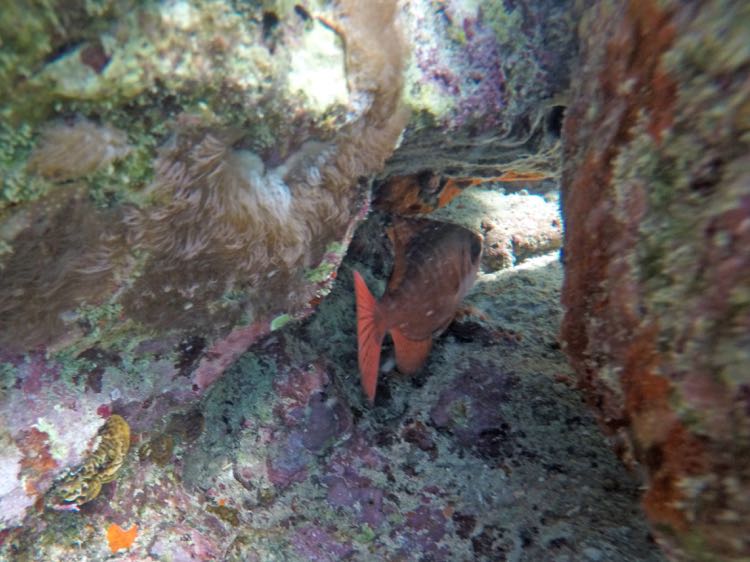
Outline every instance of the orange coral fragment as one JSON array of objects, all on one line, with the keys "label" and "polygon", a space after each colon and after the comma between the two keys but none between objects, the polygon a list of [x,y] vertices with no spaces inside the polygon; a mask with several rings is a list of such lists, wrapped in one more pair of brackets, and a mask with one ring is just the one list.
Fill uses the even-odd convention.
[{"label": "orange coral fragment", "polygon": [[[461,193],[466,186],[461,183],[461,182],[449,179],[440,193],[438,199],[438,207],[444,207],[452,200]],[[480,182],[472,182],[471,185],[473,185]]]},{"label": "orange coral fragment", "polygon": [[454,177],[442,176],[432,172],[426,171],[405,176],[394,176],[388,179],[380,188],[374,203],[374,207],[394,213],[405,215],[425,214],[447,205],[465,189],[472,186],[492,182],[531,182],[549,179],[552,175],[539,171],[520,171],[508,170],[498,176],[488,177]]},{"label": "orange coral fragment", "polygon": [[486,181],[508,182],[521,181],[540,181],[552,177],[548,174],[540,172],[523,172],[509,171],[498,177],[490,178]]},{"label": "orange coral fragment", "polygon": [[136,525],[132,525],[127,531],[114,522],[109,527],[107,531],[107,536],[109,547],[112,553],[115,553],[121,549],[129,549],[132,545],[137,535],[138,529]]}]

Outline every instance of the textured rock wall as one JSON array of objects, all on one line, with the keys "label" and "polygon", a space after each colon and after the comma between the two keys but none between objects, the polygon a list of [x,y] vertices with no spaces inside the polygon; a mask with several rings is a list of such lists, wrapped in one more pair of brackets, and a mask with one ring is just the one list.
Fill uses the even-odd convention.
[{"label": "textured rock wall", "polygon": [[0,473],[7,477],[0,489],[0,528],[19,523],[27,509],[44,494],[56,476],[79,464],[98,425],[112,413],[124,414],[136,432],[147,428],[163,415],[197,401],[228,365],[261,336],[311,312],[328,291],[356,225],[368,209],[368,176],[379,170],[392,151],[407,119],[400,106],[406,46],[395,22],[396,2],[313,2],[296,7],[286,2],[235,3],[218,0],[83,4],[76,10],[54,1],[24,13],[22,3],[11,3],[0,24],[3,39],[0,61],[0,305]]},{"label": "textured rock wall", "polygon": [[587,11],[579,26],[581,58],[564,124],[563,207],[565,226],[564,344],[582,385],[605,427],[620,438],[621,455],[642,467],[648,480],[643,503],[664,548],[677,558],[691,560],[745,560],[750,554],[750,218],[750,43],[750,8],[745,2],[632,2],[601,1]]},{"label": "textured rock wall", "polygon": [[[250,344],[289,321],[311,313],[331,286],[354,229],[368,211],[367,177],[380,170],[407,120],[400,107],[404,79],[412,118],[400,157],[392,161],[390,172],[467,177],[458,186],[473,185],[474,179],[528,171],[533,179],[553,175],[558,165],[560,112],[553,97],[566,88],[568,64],[575,46],[569,2],[497,3],[484,8],[475,2],[307,1],[149,1],[109,0],[101,3],[47,2],[29,7],[23,2],[6,2],[0,24],[0,367],[0,474],[7,476],[0,488],[0,527],[17,523],[57,476],[79,463],[102,420],[114,412],[127,419],[135,433],[147,431],[159,418],[193,404]],[[502,259],[514,242],[496,228],[493,244]],[[555,245],[559,224],[550,224]],[[436,196],[430,188],[416,195]]]},{"label": "textured rock wall", "polygon": [[389,160],[377,186],[376,207],[402,214],[426,213],[444,205],[464,189],[481,181],[501,181],[509,189],[531,187],[518,181],[533,180],[533,187],[545,191],[557,188],[561,149],[560,132],[572,62],[576,59],[577,47],[575,25],[580,11],[575,2],[564,0],[524,2],[477,2],[473,0],[429,1],[402,1],[404,27],[410,40],[411,58],[406,70],[405,100],[413,114],[398,149]]},{"label": "textured rock wall", "polygon": [[559,159],[559,106],[564,104],[564,94],[568,85],[570,63],[575,60],[576,44],[574,32],[577,10],[573,1],[543,0],[531,2],[481,2],[461,0],[449,0],[441,2],[403,2],[404,23],[412,45],[412,62],[407,68],[406,101],[415,113],[401,147],[387,165],[388,173],[401,175],[426,170],[445,171],[454,176],[498,176],[511,170],[553,175],[557,174]]}]

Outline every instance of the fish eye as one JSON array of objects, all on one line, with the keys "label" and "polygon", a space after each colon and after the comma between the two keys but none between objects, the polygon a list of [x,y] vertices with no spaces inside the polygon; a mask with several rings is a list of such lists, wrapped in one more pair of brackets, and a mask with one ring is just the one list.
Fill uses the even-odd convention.
[{"label": "fish eye", "polygon": [[470,249],[472,262],[476,261],[480,255],[482,246],[480,241],[476,237],[472,237]]}]

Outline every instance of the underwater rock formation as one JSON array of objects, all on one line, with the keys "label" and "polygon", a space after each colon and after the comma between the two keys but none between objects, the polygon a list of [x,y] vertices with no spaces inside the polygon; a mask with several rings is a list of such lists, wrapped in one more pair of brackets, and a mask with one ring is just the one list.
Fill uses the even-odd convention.
[{"label": "underwater rock formation", "polygon": [[[103,417],[122,415],[138,435],[164,416],[193,404],[254,341],[313,311],[330,289],[355,228],[368,212],[368,178],[382,168],[408,119],[403,104],[413,112],[402,157],[390,169],[407,175],[427,167],[433,174],[537,178],[555,174],[559,153],[559,110],[553,97],[564,89],[575,43],[570,32],[575,19],[556,3],[479,10],[455,1],[441,3],[377,1],[235,3],[224,0],[112,2],[74,7],[53,2],[28,8],[23,2],[10,2],[0,23],[0,168],[0,421],[8,448],[0,458],[0,472],[18,476],[0,495],[2,526],[14,525],[64,470],[80,465]],[[432,161],[438,139],[460,138],[460,143],[445,150],[469,166],[459,169],[443,159]],[[428,29],[435,33],[428,45],[422,41]],[[410,92],[402,102],[404,80]]]},{"label": "underwater rock formation", "polygon": [[[84,550],[93,558],[110,554],[100,529],[132,529],[120,543],[142,557],[268,559],[285,548],[300,558],[385,554],[403,560],[418,551],[436,559],[659,559],[634,500],[638,488],[617,465],[580,407],[555,340],[559,271],[555,256],[531,259],[560,245],[561,229],[554,207],[561,154],[566,224],[565,348],[603,425],[618,437],[621,456],[644,467],[648,482],[643,504],[666,551],[678,558],[747,557],[749,420],[747,255],[749,211],[747,10],[738,3],[515,1],[273,1],[112,0],[104,3],[10,2],[0,19],[0,514],[0,550],[61,559]],[[264,339],[269,333],[314,311],[331,289],[355,228],[369,210],[369,180],[382,169],[374,190],[377,208],[404,214],[434,213],[485,233],[485,278],[474,296],[485,312],[450,329],[424,378],[389,379],[383,411],[365,410],[359,401],[349,270],[344,267],[339,295],[319,322]],[[94,524],[71,513],[32,514],[59,477],[86,463],[104,418],[127,421],[139,453],[126,456],[117,486],[69,497]],[[375,254],[383,226],[375,215],[350,258],[384,280],[389,258]],[[208,398],[206,392],[250,345],[258,344]],[[182,413],[204,397],[206,412]]]},{"label": "underwater rock formation", "polygon": [[583,387],[603,426],[619,438],[620,455],[643,468],[647,481],[643,504],[665,551],[680,560],[745,560],[750,554],[750,248],[750,50],[746,39],[750,12],[744,2],[601,2],[588,10],[580,25],[581,59],[564,125],[563,208],[565,223],[564,345]]},{"label": "underwater rock formation", "polygon": [[369,180],[391,153],[408,118],[401,101],[406,49],[393,1],[320,3],[310,10],[283,2],[241,6],[221,0],[174,1],[142,3],[114,2],[104,8],[89,6],[60,15],[56,2],[22,15],[23,25],[3,36],[1,80],[17,82],[0,106],[0,271],[0,425],[11,450],[2,456],[2,473],[19,475],[0,497],[3,526],[17,524],[57,473],[80,464],[100,420],[115,411],[139,433],[166,414],[194,403],[248,345],[290,320],[307,316],[328,292],[355,228],[369,207]]},{"label": "underwater rock formation", "polygon": [[399,149],[388,162],[382,178],[387,183],[391,176],[401,177],[397,199],[413,197],[425,175],[438,174],[457,179],[461,188],[472,184],[466,179],[518,176],[536,180],[558,176],[560,155],[560,132],[571,65],[576,59],[577,44],[575,31],[579,8],[574,1],[542,0],[531,2],[469,2],[462,0],[448,0],[439,2],[412,1],[403,3],[405,28],[412,48],[411,62],[407,69],[406,102],[414,113]]},{"label": "underwater rock formation", "polygon": [[[331,246],[345,241],[366,197],[359,179],[379,170],[393,148],[406,120],[400,106],[404,45],[394,23],[394,3],[362,4],[344,2],[328,15],[341,21],[335,33],[322,14],[315,21],[292,12],[279,22],[271,45],[261,22],[246,21],[220,1],[198,6],[168,2],[142,8],[136,21],[122,20],[116,37],[108,37],[111,52],[108,64],[93,75],[83,56],[84,47],[48,62],[33,78],[57,95],[54,114],[79,116],[71,124],[39,125],[41,134],[29,156],[25,175],[15,179],[81,180],[78,192],[98,203],[82,210],[95,227],[62,237],[71,212],[56,201],[67,186],[50,184],[14,209],[5,204],[4,271],[0,287],[0,344],[14,351],[56,344],[59,338],[76,330],[82,304],[119,307],[126,318],[146,329],[203,328],[211,335],[223,334],[239,322],[248,325],[270,315],[298,313],[321,289],[309,279],[319,265],[332,272],[327,255]],[[323,69],[341,72],[325,100],[299,92],[296,57],[315,53],[314,45],[298,45],[296,34],[316,40],[334,53],[323,59]],[[29,316],[38,317],[29,328],[51,327],[39,334],[13,329]],[[111,91],[113,81],[136,82],[128,92]],[[130,58],[146,59],[137,73],[123,75],[134,63]],[[237,45],[217,41],[242,41],[251,53],[237,53]],[[160,129],[145,131],[156,118],[168,122]],[[49,237],[50,251],[40,252],[40,238]],[[118,174],[106,168],[117,159],[122,160]],[[133,167],[139,167],[140,178],[132,178]],[[11,103],[5,112],[21,111]],[[153,42],[149,51],[142,42]]]}]

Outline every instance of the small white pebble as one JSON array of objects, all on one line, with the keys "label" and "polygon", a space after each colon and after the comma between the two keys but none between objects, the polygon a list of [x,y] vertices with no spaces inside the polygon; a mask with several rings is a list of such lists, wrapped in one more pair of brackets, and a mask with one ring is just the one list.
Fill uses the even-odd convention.
[{"label": "small white pebble", "polygon": [[596,562],[602,560],[603,554],[601,550],[591,547],[585,547],[583,553],[587,559]]}]

